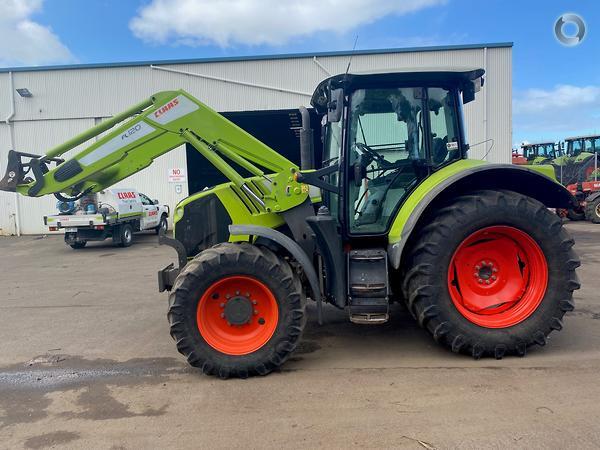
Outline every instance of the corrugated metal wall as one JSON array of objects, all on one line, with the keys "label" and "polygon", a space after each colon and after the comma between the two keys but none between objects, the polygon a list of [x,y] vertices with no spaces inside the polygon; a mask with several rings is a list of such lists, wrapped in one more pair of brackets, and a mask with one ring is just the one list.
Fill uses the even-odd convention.
[{"label": "corrugated metal wall", "polygon": [[[236,111],[295,108],[309,103],[309,97],[317,83],[330,74],[345,72],[349,56],[322,56],[315,61],[312,57],[237,61],[202,62],[159,66],[169,69],[229,80],[223,81],[164,71],[149,66],[115,67],[13,72],[15,88],[26,87],[34,94],[32,98],[15,97],[16,113],[11,124],[0,123],[0,172],[4,174],[7,152],[10,148],[10,127],[14,127],[14,146],[17,150],[39,154],[105,118],[117,113],[157,91],[183,88],[218,111]],[[488,159],[493,162],[510,162],[512,134],[511,122],[511,47],[353,55],[351,71],[363,71],[405,68],[458,66],[487,68],[486,85],[475,101],[464,107],[470,144],[488,141],[472,147],[471,157]],[[188,194],[186,184],[180,194],[175,191],[175,185],[167,183],[167,171],[173,167],[186,167],[185,150],[181,148],[162,156],[151,167],[119,184],[134,187],[173,206]],[[45,233],[42,216],[54,212],[55,201],[51,197],[34,199],[19,197],[19,205],[22,233]],[[15,195],[1,192],[0,197],[0,233],[15,233]],[[0,72],[0,120],[4,120],[10,111],[9,75]],[[230,81],[261,85],[256,87],[234,83]]]}]

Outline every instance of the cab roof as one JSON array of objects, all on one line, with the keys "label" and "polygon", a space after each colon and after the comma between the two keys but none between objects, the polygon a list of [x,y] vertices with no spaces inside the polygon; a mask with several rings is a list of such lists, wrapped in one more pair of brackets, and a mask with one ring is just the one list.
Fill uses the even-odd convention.
[{"label": "cab roof", "polygon": [[525,143],[521,144],[521,147],[542,146],[540,145],[555,145],[556,143],[552,141],[543,141],[539,142],[535,142]]},{"label": "cab roof", "polygon": [[327,100],[327,92],[329,88],[333,89],[342,88],[347,89],[377,84],[386,85],[421,83],[425,85],[448,84],[460,87],[467,83],[483,76],[485,72],[482,68],[471,68],[459,67],[442,69],[438,68],[420,68],[416,70],[393,69],[376,71],[347,73],[335,75],[325,79],[318,84],[311,98],[311,105],[319,112],[324,112]]},{"label": "cab roof", "polygon": [[593,135],[586,135],[569,137],[565,138],[565,141],[569,141],[582,139],[599,138],[600,138],[600,135],[596,134],[591,134]]}]

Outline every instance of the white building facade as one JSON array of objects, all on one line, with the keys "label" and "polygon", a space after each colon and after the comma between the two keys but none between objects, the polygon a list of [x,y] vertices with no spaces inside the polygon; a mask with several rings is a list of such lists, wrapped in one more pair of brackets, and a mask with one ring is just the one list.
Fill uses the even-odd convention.
[{"label": "white building facade", "polygon": [[[308,104],[314,88],[321,80],[331,75],[345,72],[351,52],[324,53],[148,62],[0,69],[0,176],[4,175],[9,149],[42,155],[49,149],[159,91],[183,88],[214,109],[223,112],[290,110]],[[356,51],[352,56],[352,71],[388,70],[427,67],[475,67],[486,69],[485,84],[474,101],[465,106],[467,134],[471,146],[470,157],[500,163],[509,163],[511,159],[512,125],[512,43],[496,43],[489,44],[363,51]],[[186,151],[183,147],[161,156],[147,169],[121,182],[121,186],[130,186],[173,207],[180,200],[188,195],[188,184],[168,177],[173,168],[187,168]],[[0,235],[47,233],[42,216],[55,213],[56,200],[52,197],[28,198],[0,191]],[[33,96],[23,98],[15,90],[27,87]]]}]

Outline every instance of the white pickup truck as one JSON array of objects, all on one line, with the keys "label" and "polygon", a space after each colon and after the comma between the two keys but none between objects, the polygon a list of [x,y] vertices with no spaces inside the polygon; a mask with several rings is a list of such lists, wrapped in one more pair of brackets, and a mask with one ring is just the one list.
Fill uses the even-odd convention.
[{"label": "white pickup truck", "polygon": [[57,207],[61,214],[45,216],[43,221],[50,231],[65,230],[64,238],[66,243],[76,250],[84,247],[88,241],[101,241],[111,237],[114,243],[124,247],[131,246],[134,231],[155,230],[157,234],[162,231],[166,233],[168,226],[169,207],[165,205],[159,205],[157,200],[153,200],[134,189],[122,188],[118,189],[107,189],[98,193],[85,196],[76,202],[58,202]]}]

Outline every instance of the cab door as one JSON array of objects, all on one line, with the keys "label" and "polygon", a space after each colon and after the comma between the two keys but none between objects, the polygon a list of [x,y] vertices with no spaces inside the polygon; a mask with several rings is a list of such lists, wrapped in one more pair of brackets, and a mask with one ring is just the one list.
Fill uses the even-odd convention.
[{"label": "cab door", "polygon": [[159,209],[158,205],[155,205],[151,199],[145,195],[140,193],[139,196],[141,200],[143,209],[143,214],[141,224],[141,230],[150,229],[158,226],[160,218],[158,213]]}]

